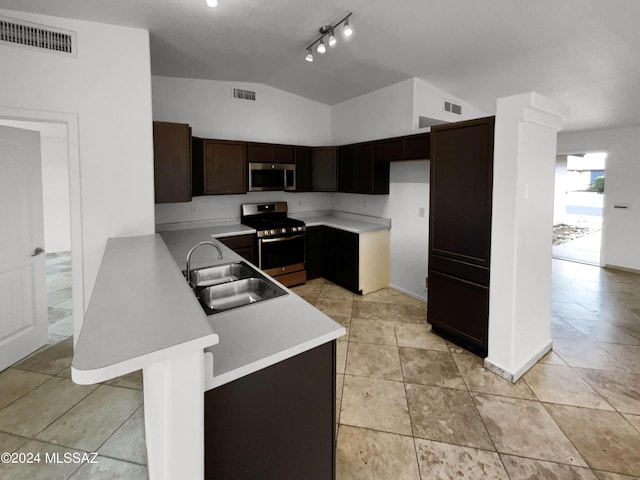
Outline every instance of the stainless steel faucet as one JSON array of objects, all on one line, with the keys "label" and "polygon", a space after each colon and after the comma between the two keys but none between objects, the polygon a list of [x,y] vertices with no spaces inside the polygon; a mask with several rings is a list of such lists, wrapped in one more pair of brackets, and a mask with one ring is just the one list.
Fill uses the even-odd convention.
[{"label": "stainless steel faucet", "polygon": [[191,270],[190,266],[191,256],[196,249],[201,246],[206,245],[210,245],[216,248],[218,252],[218,259],[221,260],[223,259],[223,255],[219,245],[211,241],[202,241],[191,248],[187,254],[186,259],[186,274],[187,280],[189,284],[192,288],[196,288],[195,287],[192,282],[191,277]]}]

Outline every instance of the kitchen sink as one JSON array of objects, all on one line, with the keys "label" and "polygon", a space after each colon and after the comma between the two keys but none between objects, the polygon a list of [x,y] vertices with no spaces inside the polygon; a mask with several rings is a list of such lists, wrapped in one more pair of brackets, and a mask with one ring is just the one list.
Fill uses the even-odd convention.
[{"label": "kitchen sink", "polygon": [[243,279],[231,281],[226,283],[206,287],[201,289],[197,289],[197,295],[208,314],[217,313],[285,295],[288,294],[283,289],[271,282],[263,278],[252,277]]},{"label": "kitchen sink", "polygon": [[190,271],[191,283],[195,294],[206,313],[210,315],[285,295],[288,293],[266,277],[258,270],[243,261],[229,263],[197,269]]},{"label": "kitchen sink", "polygon": [[191,271],[191,284],[196,287],[203,287],[221,284],[255,276],[257,272],[242,261],[232,263],[202,268]]}]

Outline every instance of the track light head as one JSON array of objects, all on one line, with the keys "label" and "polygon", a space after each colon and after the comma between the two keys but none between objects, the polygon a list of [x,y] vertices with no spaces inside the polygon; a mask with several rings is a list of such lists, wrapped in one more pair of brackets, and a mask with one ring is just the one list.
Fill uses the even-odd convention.
[{"label": "track light head", "polygon": [[344,23],[343,29],[342,30],[342,34],[345,39],[352,37],[353,33],[353,29],[351,25],[349,23],[349,19],[347,18]]},{"label": "track light head", "polygon": [[320,42],[317,47],[317,51],[320,55],[324,55],[326,52],[326,46],[324,42],[324,39],[321,39]]},{"label": "track light head", "polygon": [[310,48],[307,51],[307,55],[305,56],[305,60],[308,62],[313,62],[314,60],[314,58]]},{"label": "track light head", "polygon": [[337,44],[337,40],[335,36],[334,37],[334,32],[333,28],[331,28],[330,35],[328,38],[328,43],[329,47],[333,48]]}]

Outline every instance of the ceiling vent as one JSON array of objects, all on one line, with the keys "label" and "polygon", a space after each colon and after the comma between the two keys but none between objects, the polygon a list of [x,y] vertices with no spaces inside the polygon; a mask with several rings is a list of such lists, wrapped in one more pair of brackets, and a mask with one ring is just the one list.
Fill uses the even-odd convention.
[{"label": "ceiling vent", "polygon": [[237,88],[233,88],[233,98],[246,100],[255,101],[256,99],[256,92],[254,91],[246,90]]},{"label": "ceiling vent", "polygon": [[462,113],[462,106],[449,101],[445,100],[443,106],[443,111],[452,113],[457,115],[461,115]]},{"label": "ceiling vent", "polygon": [[0,16],[0,42],[35,49],[48,51],[70,56],[76,56],[76,33],[64,30]]}]

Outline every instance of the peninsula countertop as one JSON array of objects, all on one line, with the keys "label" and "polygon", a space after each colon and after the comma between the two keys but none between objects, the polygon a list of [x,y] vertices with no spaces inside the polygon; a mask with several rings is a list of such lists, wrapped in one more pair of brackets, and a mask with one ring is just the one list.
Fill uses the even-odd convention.
[{"label": "peninsula countertop", "polygon": [[[220,338],[219,343],[205,350],[213,355],[213,371],[205,377],[207,390],[224,384],[338,338],[346,333],[345,328],[311,305],[284,286],[271,279],[286,291],[287,295],[208,316],[209,323]],[[161,234],[180,269],[185,268],[186,254],[191,247],[200,241],[211,240],[218,234],[215,227],[162,232]],[[197,250],[192,257],[192,264],[195,268],[238,261],[243,259],[221,243],[217,242],[223,252],[223,259],[218,261],[216,249],[204,247]]]}]

